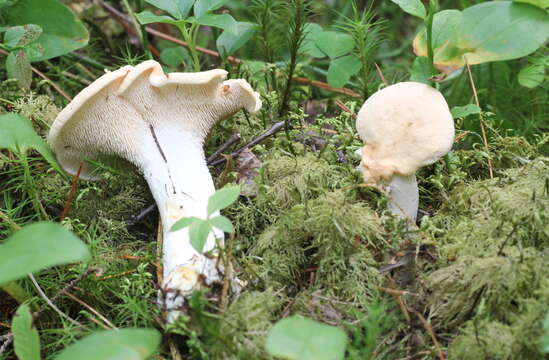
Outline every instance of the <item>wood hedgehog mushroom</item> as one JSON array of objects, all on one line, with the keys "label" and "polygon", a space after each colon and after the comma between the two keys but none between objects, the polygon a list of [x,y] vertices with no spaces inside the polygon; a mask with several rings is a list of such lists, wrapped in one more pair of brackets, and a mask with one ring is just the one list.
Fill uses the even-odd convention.
[{"label": "wood hedgehog mushroom", "polygon": [[415,173],[419,168],[434,163],[451,149],[454,137],[454,122],[447,103],[440,92],[426,84],[414,82],[402,82],[384,88],[376,92],[364,103],[357,116],[356,125],[360,137],[363,141],[361,168],[366,183],[375,186],[388,184],[389,202],[389,210],[395,215],[415,223],[418,209],[419,195]]},{"label": "wood hedgehog mushroom", "polygon": [[[182,217],[206,218],[208,198],[215,192],[214,184],[205,161],[203,143],[211,127],[219,120],[228,118],[243,108],[251,112],[259,111],[261,104],[260,97],[244,79],[226,80],[227,71],[219,69],[194,73],[165,73],[156,61],[148,60],[136,66],[126,66],[103,75],[82,91],[62,110],[55,120],[48,135],[48,140],[55,152],[59,162],[68,173],[75,174],[82,163],[81,178],[91,180],[97,179],[94,165],[87,162],[114,155],[130,161],[143,173],[158,206],[163,228],[163,282],[164,304],[168,318],[172,320],[188,295],[203,283],[210,285],[221,280],[223,276],[216,258],[199,253],[190,245],[188,228],[170,232],[172,225]],[[216,238],[221,240],[224,234],[219,231],[210,235],[204,248],[204,252],[214,250]]]}]

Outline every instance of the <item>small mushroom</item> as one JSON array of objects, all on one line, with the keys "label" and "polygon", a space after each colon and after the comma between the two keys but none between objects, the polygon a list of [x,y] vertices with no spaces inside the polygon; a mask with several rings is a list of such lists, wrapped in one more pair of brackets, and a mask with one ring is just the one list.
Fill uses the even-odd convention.
[{"label": "small mushroom", "polygon": [[[102,76],[82,91],[61,112],[53,123],[48,138],[59,162],[68,173],[75,174],[82,163],[81,178],[91,180],[97,179],[94,165],[88,162],[114,155],[129,160],[143,173],[158,206],[163,228],[163,289],[166,296],[164,301],[169,319],[174,310],[181,307],[186,296],[203,283],[208,285],[221,280],[216,254],[207,256],[196,251],[189,242],[189,228],[171,232],[172,225],[182,217],[206,218],[208,198],[215,192],[214,185],[204,157],[203,143],[210,129],[218,120],[228,118],[243,108],[251,112],[259,111],[261,104],[259,96],[245,80],[225,80],[227,71],[219,69],[195,73],[175,73],[165,74],[157,62],[150,60],[133,67],[126,66]],[[214,250],[217,239],[222,241],[223,233],[219,231],[210,235],[204,248],[204,252]]]},{"label": "small mushroom", "polygon": [[418,209],[419,195],[415,173],[419,168],[433,163],[446,154],[452,147],[454,136],[454,123],[446,101],[439,91],[423,83],[411,82],[402,82],[387,87],[375,93],[364,103],[357,116],[356,125],[359,135],[365,144],[362,150],[361,168],[366,184],[377,186],[388,183],[388,191],[390,196],[389,209],[395,215],[415,223]]}]

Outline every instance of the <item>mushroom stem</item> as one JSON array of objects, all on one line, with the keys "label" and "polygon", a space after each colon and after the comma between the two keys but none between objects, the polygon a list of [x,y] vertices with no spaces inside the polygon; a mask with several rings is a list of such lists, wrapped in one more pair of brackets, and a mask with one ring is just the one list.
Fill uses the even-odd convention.
[{"label": "mushroom stem", "polygon": [[393,176],[389,184],[389,194],[390,196],[389,209],[394,215],[413,223],[416,221],[419,201],[419,193],[415,174],[406,176],[398,175]]},{"label": "mushroom stem", "polygon": [[[168,312],[183,305],[184,298],[201,285],[201,281],[210,284],[221,279],[218,269],[216,256],[208,257],[196,251],[190,243],[189,228],[174,231],[170,231],[173,224],[182,217],[191,217],[206,218],[208,198],[215,192],[214,183],[207,167],[201,140],[179,126],[165,126],[156,128],[150,125],[150,131],[143,148],[142,170],[158,207],[163,228],[163,282],[162,287],[165,297],[164,304]],[[205,252],[213,250],[217,240],[223,242],[223,232],[216,230],[208,239],[203,250]],[[168,318],[173,317],[168,313]]]}]

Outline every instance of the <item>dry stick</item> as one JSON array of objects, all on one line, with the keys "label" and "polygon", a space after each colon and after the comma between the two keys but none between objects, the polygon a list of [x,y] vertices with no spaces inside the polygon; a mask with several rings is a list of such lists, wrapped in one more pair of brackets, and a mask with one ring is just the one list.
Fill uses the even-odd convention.
[{"label": "dry stick", "polygon": [[90,81],[79,76],[75,74],[71,73],[67,71],[63,71],[62,73],[63,75],[78,81],[79,82],[86,86],[91,84],[91,81]]},{"label": "dry stick", "polygon": [[433,330],[430,324],[418,311],[413,308],[407,306],[407,310],[415,314],[419,319],[423,326],[427,331],[431,337],[432,340],[438,355],[439,360],[445,360],[445,357],[440,346],[440,345],[437,340]]},{"label": "dry stick", "polygon": [[65,204],[61,217],[59,221],[61,222],[64,220],[68,213],[72,204],[75,192],[76,192],[78,183],[83,165],[83,162],[81,162],[78,169],[76,174],[74,176],[71,183],[71,187],[66,201]]},{"label": "dry stick", "polygon": [[213,153],[206,159],[207,163],[210,163],[218,158],[220,154],[234,144],[241,140],[241,134],[239,133],[235,133]]},{"label": "dry stick", "polygon": [[[45,80],[58,92],[70,102],[73,99],[68,95],[54,82],[41,72],[32,66],[31,67],[32,71]],[[0,49],[0,54],[8,55],[9,54],[6,50]]]},{"label": "dry stick", "polygon": [[345,105],[341,100],[337,99],[335,102],[336,105],[341,109],[346,112],[350,113],[353,117],[354,118],[358,117],[357,116],[354,112]]},{"label": "dry stick", "polygon": [[[335,88],[324,82],[323,82],[302,77],[294,77],[292,80],[300,84],[309,85],[333,92],[340,93],[348,96],[360,98],[361,95],[347,88]],[[145,28],[146,32],[154,36],[168,41],[183,46],[188,47],[187,42],[181,40],[147,26]],[[120,20],[131,24],[131,20],[126,15],[119,11],[117,9],[101,0],[98,0],[101,5],[110,13]],[[213,50],[201,47],[196,47],[196,50],[207,55],[218,58],[220,57],[219,53]],[[232,56],[230,56],[225,59],[234,65],[238,65],[243,60]]]},{"label": "dry stick", "polygon": [[378,74],[380,78],[386,87],[387,86],[389,85],[383,74],[381,69],[375,61],[374,63],[374,67],[375,65]]},{"label": "dry stick", "polygon": [[[488,160],[489,172],[490,177],[492,180],[494,176],[493,173],[493,169],[489,151],[484,123],[482,115],[482,112],[479,112],[479,121],[481,129],[485,150],[488,156]],[[466,65],[468,76],[473,93],[476,105],[480,108],[480,105],[476,89],[470,68],[469,62],[465,62]]]},{"label": "dry stick", "polygon": [[115,326],[105,317],[92,307],[74,295],[69,292],[65,290],[62,290],[62,293],[66,295],[83,306],[84,307],[100,318],[110,329],[114,329],[117,330],[119,329]]}]

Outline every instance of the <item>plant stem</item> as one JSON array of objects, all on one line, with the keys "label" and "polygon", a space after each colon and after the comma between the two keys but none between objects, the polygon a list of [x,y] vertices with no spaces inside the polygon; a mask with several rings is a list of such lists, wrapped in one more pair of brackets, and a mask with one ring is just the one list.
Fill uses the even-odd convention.
[{"label": "plant stem", "polygon": [[186,22],[182,21],[176,25],[180,31],[184,40],[187,44],[191,54],[193,65],[193,70],[198,73],[201,69],[200,65],[200,61],[198,57],[198,53],[196,47],[196,40],[198,32],[198,26],[200,25],[194,24],[191,25],[190,29],[187,29]]},{"label": "plant stem", "polygon": [[435,75],[434,56],[433,46],[432,39],[432,30],[434,14],[436,13],[437,9],[437,5],[435,0],[430,0],[429,4],[427,17],[425,20],[426,31],[427,51],[430,68],[431,75]]},{"label": "plant stem", "polygon": [[25,186],[29,196],[30,196],[34,209],[36,213],[41,220],[48,220],[49,217],[41,203],[39,199],[33,179],[31,175],[27,156],[25,152],[21,151],[18,157],[23,167],[24,173],[23,172]]}]

